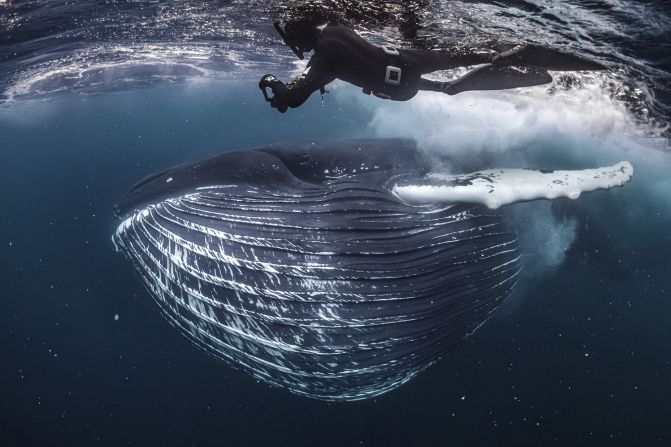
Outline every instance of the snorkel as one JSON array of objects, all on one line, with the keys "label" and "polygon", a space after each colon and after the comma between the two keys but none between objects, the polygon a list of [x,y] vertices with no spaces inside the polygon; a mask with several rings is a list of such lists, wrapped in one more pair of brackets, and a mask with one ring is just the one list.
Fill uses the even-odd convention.
[{"label": "snorkel", "polygon": [[274,27],[280,35],[286,45],[290,47],[297,57],[302,60],[304,59],[304,55],[302,51],[298,47],[295,42],[292,41],[288,36],[285,31],[282,27],[282,22],[278,20],[278,21],[273,22]]}]

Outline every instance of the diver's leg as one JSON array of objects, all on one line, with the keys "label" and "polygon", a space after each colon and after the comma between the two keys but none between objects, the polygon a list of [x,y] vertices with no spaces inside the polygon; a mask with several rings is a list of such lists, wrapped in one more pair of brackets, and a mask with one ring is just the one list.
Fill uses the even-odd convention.
[{"label": "diver's leg", "polygon": [[563,52],[556,49],[544,47],[540,45],[527,44],[516,46],[510,50],[499,53],[492,58],[492,62],[499,65],[536,67],[540,69],[562,71],[603,70],[607,68],[598,62],[586,58],[581,56]]},{"label": "diver's leg", "polygon": [[483,90],[500,90],[544,85],[552,82],[552,77],[547,71],[539,68],[531,67],[513,67],[493,65],[489,65],[472,71],[460,78],[450,83],[447,94],[456,94],[464,91]]},{"label": "diver's leg", "polygon": [[546,70],[533,67],[512,67],[493,65],[488,65],[474,70],[455,80],[443,82],[437,81],[433,81],[422,78],[420,81],[420,90],[441,92],[446,94],[453,95],[466,91],[487,90],[501,90],[514,88],[527,87],[542,85],[552,82],[552,78]]},{"label": "diver's leg", "polygon": [[452,94],[448,92],[451,82],[447,81],[444,82],[429,80],[421,77],[419,85],[419,90],[428,91],[438,92]]},{"label": "diver's leg", "polygon": [[492,89],[490,85],[489,88],[481,88],[483,85],[478,86],[474,85],[469,85],[473,83],[468,82],[470,73],[452,81],[436,81],[423,78],[420,79],[419,89],[423,91],[428,91],[444,93],[450,95],[455,95],[464,91],[475,90]]},{"label": "diver's leg", "polygon": [[406,50],[412,59],[412,65],[420,74],[425,74],[441,70],[447,70],[462,67],[490,63],[496,52],[486,49],[478,49],[454,47],[455,48],[440,50]]},{"label": "diver's leg", "polygon": [[598,70],[606,68],[598,63],[581,57],[536,45],[515,45],[492,42],[482,45],[480,50],[469,49],[436,51],[422,50],[408,50],[408,54],[420,74],[424,74],[435,71],[470,65],[486,63],[487,65],[473,70],[456,80],[447,82],[432,81],[421,78],[419,85],[420,90],[441,92],[452,95],[465,91],[480,90],[496,90],[543,85],[552,82],[552,77],[546,70]]}]

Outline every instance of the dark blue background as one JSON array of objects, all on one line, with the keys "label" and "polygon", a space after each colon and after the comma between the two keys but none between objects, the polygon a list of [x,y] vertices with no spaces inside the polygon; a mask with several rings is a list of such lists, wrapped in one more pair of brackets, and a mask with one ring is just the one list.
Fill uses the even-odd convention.
[{"label": "dark blue background", "polygon": [[298,445],[369,446],[416,445],[670,445],[668,418],[671,407],[671,270],[668,202],[656,207],[656,198],[642,195],[645,176],[624,189],[585,196],[576,202],[558,201],[554,212],[578,219],[577,237],[562,267],[523,281],[509,301],[476,334],[432,368],[399,389],[375,399],[351,403],[326,403],[298,397],[258,382],[197,350],[164,320],[122,256],[114,252],[110,237],[117,223],[112,216],[113,204],[134,182],[150,172],[229,149],[281,141],[368,136],[371,108],[346,107],[346,93],[333,94],[325,108],[315,96],[306,106],[281,119],[260,100],[254,80],[237,82],[160,88],[94,96],[76,96],[18,104],[0,118],[0,284],[0,445],[215,445],[238,446]]}]

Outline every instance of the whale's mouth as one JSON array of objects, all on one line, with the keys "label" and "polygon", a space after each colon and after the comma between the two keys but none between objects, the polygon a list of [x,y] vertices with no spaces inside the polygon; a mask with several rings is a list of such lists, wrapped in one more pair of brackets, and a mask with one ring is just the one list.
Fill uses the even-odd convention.
[{"label": "whale's mouth", "polygon": [[241,184],[254,184],[277,181],[277,177],[286,176],[287,171],[282,162],[272,155],[260,151],[250,150],[231,152],[207,159],[182,164],[148,176],[138,182],[121,199],[115,206],[115,215],[119,218],[123,219],[138,210],[167,199],[184,195],[204,187]]}]

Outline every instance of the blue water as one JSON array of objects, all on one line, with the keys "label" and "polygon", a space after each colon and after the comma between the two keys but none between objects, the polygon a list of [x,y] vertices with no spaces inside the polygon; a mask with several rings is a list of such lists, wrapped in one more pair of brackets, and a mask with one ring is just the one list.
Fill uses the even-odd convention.
[{"label": "blue water", "polygon": [[[659,130],[666,117],[662,95],[649,95],[654,86],[640,94],[650,113],[643,117],[631,101],[612,94],[647,67],[668,65],[668,53],[655,59],[634,48],[617,54],[628,56],[630,75],[605,81],[583,79],[584,89],[469,94],[450,98],[425,93],[407,103],[392,103],[362,95],[354,88],[335,85],[322,101],[315,95],[302,107],[282,115],[269,108],[259,95],[255,70],[267,71],[265,56],[251,57],[259,64],[229,75],[158,76],[155,71],[121,79],[119,71],[107,72],[99,86],[51,77],[48,89],[29,89],[0,108],[0,329],[0,445],[200,445],[262,446],[273,445],[531,445],[669,445],[671,438],[667,415],[671,409],[671,192],[669,144]],[[454,170],[498,166],[556,168],[587,168],[628,159],[637,169],[633,181],[622,188],[586,194],[579,199],[517,204],[501,209],[509,225],[518,232],[524,253],[524,273],[514,293],[484,326],[434,366],[397,390],[367,401],[335,404],[303,398],[258,382],[199,351],[165,321],[123,257],[114,251],[110,237],[116,226],[112,205],[139,179],[152,172],[228,150],[280,142],[385,136],[411,136],[425,152],[452,156]],[[3,43],[2,49],[31,47],[31,56],[4,59],[5,92],[46,67],[71,67],[63,55],[80,57],[71,41],[56,53],[39,47],[32,30]],[[467,24],[479,7],[498,17],[500,7],[468,3],[460,13]],[[633,2],[616,7],[626,11],[664,11],[663,4]],[[669,44],[658,14],[649,18],[648,30],[658,29],[662,45]],[[47,14],[46,3],[31,2],[28,14]],[[113,3],[130,14],[143,15],[134,3]],[[517,8],[507,11],[526,19],[543,15]],[[71,38],[82,46],[96,39],[86,32]],[[208,20],[187,11],[183,21],[189,30],[189,20]],[[268,31],[266,45],[281,50]],[[51,37],[55,32],[45,24],[38,31]],[[236,30],[229,44],[243,46]],[[540,9],[559,8],[556,4],[537,2]],[[252,10],[251,17],[266,19],[265,13]],[[146,40],[174,39],[152,34]],[[234,3],[230,18],[240,19]],[[216,47],[226,54],[225,38]],[[608,15],[612,28],[622,24]],[[221,22],[212,35],[228,27]],[[8,1],[1,8],[20,8]],[[563,28],[581,27],[574,21]]]}]

